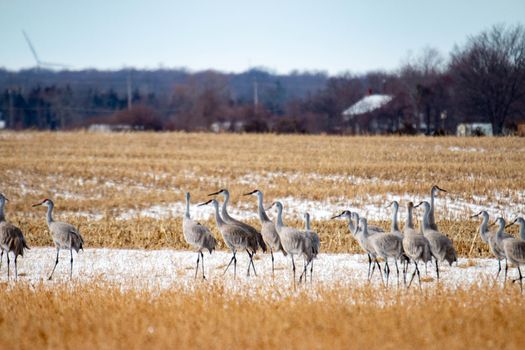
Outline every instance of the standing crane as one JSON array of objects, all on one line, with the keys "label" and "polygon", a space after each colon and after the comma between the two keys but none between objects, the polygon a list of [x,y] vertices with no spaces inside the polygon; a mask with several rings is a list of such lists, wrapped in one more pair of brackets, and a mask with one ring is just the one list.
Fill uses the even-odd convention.
[{"label": "standing crane", "polygon": [[4,252],[6,252],[7,264],[7,269],[8,281],[10,276],[10,264],[9,253],[13,252],[14,256],[15,274],[15,280],[18,276],[17,269],[17,259],[19,255],[23,257],[24,250],[29,248],[21,230],[16,226],[6,221],[4,211],[5,202],[9,200],[0,192],[0,247],[1,251],[0,258],[0,265],[1,267],[1,262]]},{"label": "standing crane", "polygon": [[53,201],[50,199],[45,199],[41,202],[33,205],[35,207],[43,205],[43,206],[47,207],[47,224],[53,240],[55,244],[57,252],[55,264],[51,273],[47,280],[51,280],[54,272],[59,261],[59,253],[60,249],[68,249],[70,252],[70,278],[72,278],[73,264],[73,256],[72,251],[75,250],[77,254],[83,247],[84,241],[78,229],[74,226],[68,223],[55,221],[52,216],[54,205]]}]

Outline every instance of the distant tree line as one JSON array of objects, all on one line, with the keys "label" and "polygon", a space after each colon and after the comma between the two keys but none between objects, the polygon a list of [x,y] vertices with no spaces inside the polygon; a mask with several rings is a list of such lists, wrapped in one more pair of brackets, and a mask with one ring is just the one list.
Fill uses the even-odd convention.
[{"label": "distant tree line", "polygon": [[[377,71],[359,75],[347,73],[331,77],[322,72],[297,72],[281,75],[262,69],[254,69],[238,74],[207,71],[194,73],[184,70],[155,70],[151,71],[128,69],[116,71],[54,71],[35,69],[13,72],[0,69],[0,120],[4,120],[7,127],[14,129],[72,129],[97,124],[127,125],[140,130],[178,130],[197,131],[214,129],[228,131],[302,133],[346,133],[356,131],[342,112],[370,92],[390,95],[394,98],[373,118],[380,118],[387,126],[382,132],[410,134],[420,132],[431,134],[455,132],[456,125],[461,122],[492,122],[494,133],[501,134],[505,128],[512,129],[525,118],[525,27],[521,25],[510,26],[498,25],[468,39],[464,45],[456,47],[447,59],[434,49],[426,48],[417,55],[409,58],[394,72]],[[373,133],[375,128],[366,115],[357,122],[362,124],[360,130]]]}]

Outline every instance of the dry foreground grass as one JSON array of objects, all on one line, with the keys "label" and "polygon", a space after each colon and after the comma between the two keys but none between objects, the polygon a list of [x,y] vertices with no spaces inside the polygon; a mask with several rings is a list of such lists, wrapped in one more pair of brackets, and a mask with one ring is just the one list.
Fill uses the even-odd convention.
[{"label": "dry foreground grass", "polygon": [[[525,196],[525,138],[475,138],[369,137],[248,135],[165,133],[99,134],[81,132],[61,133],[0,133],[0,190],[11,200],[6,209],[8,219],[20,225],[31,245],[51,245],[42,210],[32,209],[31,204],[47,197],[55,199],[57,218],[64,218],[80,226],[87,247],[171,248],[187,249],[182,237],[180,217],[167,215],[155,218],[140,216],[141,210],[182,203],[184,191],[191,190],[193,202],[207,200],[206,194],[224,187],[231,189],[233,206],[240,204],[243,211],[255,212],[255,198],[240,196],[255,187],[265,191],[265,201],[292,197],[301,203],[314,202],[320,208],[331,198],[331,209],[355,208],[365,215],[364,202],[381,207],[388,203],[385,195],[426,198],[432,184],[438,184],[451,192],[446,197],[465,203],[477,202],[480,207],[492,205],[505,209],[512,203],[522,203]],[[488,251],[475,236],[478,220],[467,220],[471,210],[449,218],[445,212],[437,215],[441,229],[454,240],[460,255],[472,257],[486,256]],[[326,252],[353,252],[359,249],[348,234],[344,221],[318,221],[313,222],[322,239],[322,249]],[[287,215],[284,220],[292,224],[301,225],[299,216]],[[375,222],[388,228],[389,222]],[[207,223],[215,230],[212,220]]]},{"label": "dry foreground grass", "polygon": [[[291,197],[303,202],[323,203],[328,197],[338,210],[350,207],[358,209],[367,200],[379,206],[392,196],[426,198],[431,185],[436,183],[450,191],[453,200],[496,206],[504,211],[509,203],[524,202],[525,140],[516,138],[477,138],[365,137],[188,134],[182,133],[148,134],[35,133],[0,133],[0,190],[11,200],[6,208],[7,219],[21,226],[31,246],[51,245],[42,209],[32,209],[30,205],[47,196],[56,200],[56,217],[79,225],[88,247],[167,248],[187,249],[182,237],[180,217],[144,217],[136,214],[156,206],[163,207],[182,202],[184,190],[191,190],[194,203],[206,199],[206,194],[223,187],[231,189],[233,204],[242,203],[241,210],[254,211],[256,199],[239,196],[255,187],[265,191],[266,201]],[[524,299],[517,288],[502,288],[490,281],[462,288],[390,289],[359,285],[352,288],[308,286],[289,296],[276,297],[263,292],[248,296],[242,291],[226,293],[220,282],[196,283],[192,288],[158,291],[131,289],[123,290],[106,282],[57,284],[0,283],[0,349],[27,348],[123,348],[132,349],[155,348],[430,348],[525,348]],[[453,238],[461,256],[487,256],[486,247],[475,237],[477,221],[461,219],[472,212],[465,211],[456,216],[439,215],[439,226]],[[342,221],[318,221],[313,222],[322,239],[322,250],[326,252],[358,252]],[[300,226],[299,218],[287,215],[287,222]],[[214,222],[208,221],[216,235]]]},{"label": "dry foreground grass", "polygon": [[420,293],[417,289],[388,291],[363,287],[352,289],[329,289],[317,288],[299,291],[296,295],[281,299],[274,299],[265,294],[259,294],[254,297],[225,293],[221,285],[197,282],[194,292],[172,290],[155,295],[134,290],[124,292],[116,288],[101,285],[63,286],[52,289],[39,285],[30,287],[20,284],[10,288],[2,286],[0,309],[0,343],[2,348],[9,349],[25,348],[29,349],[42,348],[106,349],[185,348],[263,349],[267,348],[318,349],[347,348],[364,349],[444,349],[523,349],[525,342],[523,327],[524,299],[516,288],[499,289],[488,284],[453,291],[444,289],[426,289]]}]

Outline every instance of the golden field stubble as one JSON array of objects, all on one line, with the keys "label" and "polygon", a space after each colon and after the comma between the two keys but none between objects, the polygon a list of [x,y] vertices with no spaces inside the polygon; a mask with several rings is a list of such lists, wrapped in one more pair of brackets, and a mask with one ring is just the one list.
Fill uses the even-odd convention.
[{"label": "golden field stubble", "polygon": [[523,325],[525,318],[524,299],[517,288],[502,289],[487,282],[464,289],[451,290],[442,288],[418,290],[371,288],[365,285],[352,288],[335,288],[311,287],[301,288],[295,295],[276,299],[263,292],[251,297],[226,292],[220,283],[197,282],[193,292],[177,289],[156,293],[135,290],[127,291],[100,283],[88,285],[60,285],[50,288],[43,285],[0,285],[2,297],[0,305],[0,345],[4,349],[63,348],[141,349],[146,348],[288,348],[306,349],[323,348],[392,348],[415,349],[426,348],[475,349],[522,349],[525,344]]},{"label": "golden field stubble", "polygon": [[[31,245],[49,245],[50,239],[45,228],[43,209],[31,209],[31,203],[51,196],[56,202],[56,215],[80,225],[88,246],[157,248],[162,247],[185,248],[178,219],[154,219],[132,217],[127,220],[117,220],[117,216],[124,211],[183,201],[183,191],[191,190],[194,203],[206,199],[206,194],[224,186],[230,188],[233,202],[249,202],[253,208],[256,199],[240,196],[244,192],[259,186],[265,193],[266,201],[290,196],[307,201],[338,197],[348,199],[388,193],[404,193],[427,196],[430,186],[436,183],[450,191],[450,195],[467,200],[473,196],[486,196],[487,205],[508,198],[518,199],[525,186],[525,138],[484,138],[366,137],[157,133],[102,134],[81,132],[58,133],[36,132],[10,133],[0,133],[0,188],[11,200],[6,209],[8,218],[22,227]],[[477,221],[440,219],[440,228],[454,239],[460,254],[474,257],[487,255],[487,250],[475,236]],[[321,221],[313,223],[322,237],[324,251],[332,252],[355,251],[357,247],[347,234],[344,222]],[[85,220],[77,213],[97,213],[103,216],[101,221]],[[332,176],[346,177],[353,176],[359,180],[339,183]],[[291,223],[303,226],[292,218],[286,218]],[[267,174],[276,174],[268,181]],[[378,223],[387,228],[388,222]]]}]

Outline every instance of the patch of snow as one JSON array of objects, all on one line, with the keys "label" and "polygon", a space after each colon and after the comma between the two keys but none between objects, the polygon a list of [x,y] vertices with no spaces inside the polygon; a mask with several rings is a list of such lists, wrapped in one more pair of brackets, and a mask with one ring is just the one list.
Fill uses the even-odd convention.
[{"label": "patch of snow", "polygon": [[452,152],[466,152],[470,153],[475,152],[481,153],[485,152],[485,149],[481,148],[471,147],[466,148],[455,146],[452,146],[448,147],[448,150]]},{"label": "patch of snow", "polygon": [[[87,249],[74,256],[73,282],[80,283],[106,282],[124,289],[148,289],[152,291],[166,290],[176,286],[192,290],[202,284],[200,267],[198,280],[194,280],[196,252],[169,250]],[[231,252],[219,251],[210,255],[205,253],[205,271],[208,281],[223,281],[227,290],[249,295],[261,291],[278,298],[294,294],[290,258],[279,254],[275,254],[275,277],[272,278],[270,254],[257,254],[254,263],[258,276],[246,277],[248,258],[246,254],[238,254],[237,271],[237,278],[233,279],[233,265],[223,277],[223,272],[231,257]],[[325,287],[349,287],[367,284],[367,257],[362,254],[320,254],[314,263],[313,285],[321,285]],[[31,283],[43,283],[52,286],[70,282],[69,274],[70,268],[68,251],[61,251],[60,258],[52,281],[47,281],[47,277],[53,267],[56,251],[54,247],[34,247],[18,261],[19,280]],[[440,283],[449,288],[463,287],[489,280],[494,282],[497,269],[497,261],[493,259],[470,259],[460,258],[457,266],[440,265]],[[435,282],[434,268],[429,267],[428,274],[430,282],[422,282],[423,288],[434,288]],[[390,289],[404,288],[401,276],[398,284],[394,268],[390,280]],[[372,281],[373,285],[382,286],[377,270]],[[6,264],[2,264],[0,279],[6,280]],[[424,268],[420,267],[422,278],[426,276]],[[413,272],[413,266],[409,267],[409,273]],[[302,265],[301,259],[297,259],[298,264]]]}]

